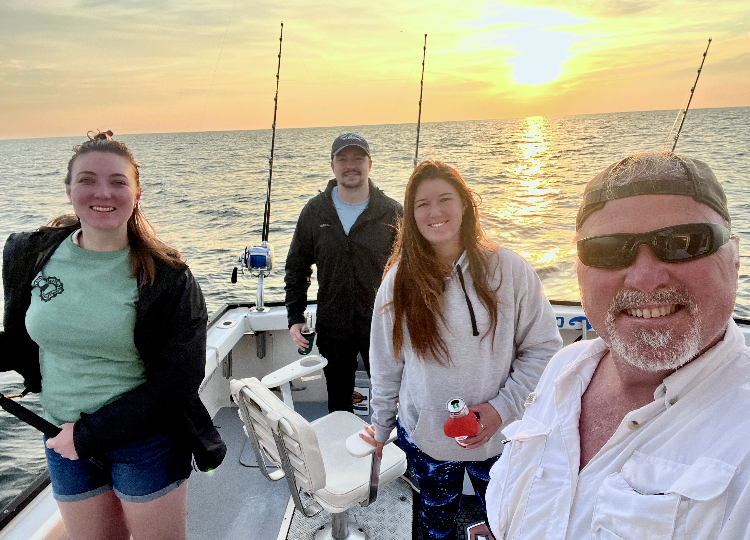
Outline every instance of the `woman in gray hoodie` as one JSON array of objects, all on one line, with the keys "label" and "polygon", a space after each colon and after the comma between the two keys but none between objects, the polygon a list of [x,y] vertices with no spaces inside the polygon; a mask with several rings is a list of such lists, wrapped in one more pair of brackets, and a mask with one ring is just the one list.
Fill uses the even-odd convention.
[{"label": "woman in gray hoodie", "polygon": [[[398,429],[399,446],[406,452],[411,473],[419,483],[422,538],[456,538],[456,522],[464,474],[467,470],[483,510],[489,470],[503,450],[501,428],[522,416],[524,402],[535,387],[547,363],[562,344],[552,310],[536,272],[520,256],[489,241],[481,228],[476,198],[455,169],[441,162],[425,161],[415,169],[406,187],[403,217],[396,244],[377,295],[371,329],[372,425],[370,442],[381,448],[395,425]],[[478,433],[459,442],[444,434],[443,425],[449,416],[446,403],[460,396],[478,419]]]}]

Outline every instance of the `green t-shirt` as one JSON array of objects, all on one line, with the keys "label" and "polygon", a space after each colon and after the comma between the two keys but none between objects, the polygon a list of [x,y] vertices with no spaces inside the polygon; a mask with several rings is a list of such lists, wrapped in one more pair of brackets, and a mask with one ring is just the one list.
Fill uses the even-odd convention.
[{"label": "green t-shirt", "polygon": [[135,305],[138,298],[137,279],[130,277],[129,249],[112,252],[99,252],[82,249],[68,237],[58,248],[32,283],[32,300],[26,315],[26,327],[30,336],[40,347],[40,360],[42,379],[40,398],[46,419],[57,425],[78,420],[81,412],[92,413],[146,381],[145,368],[134,343]]}]

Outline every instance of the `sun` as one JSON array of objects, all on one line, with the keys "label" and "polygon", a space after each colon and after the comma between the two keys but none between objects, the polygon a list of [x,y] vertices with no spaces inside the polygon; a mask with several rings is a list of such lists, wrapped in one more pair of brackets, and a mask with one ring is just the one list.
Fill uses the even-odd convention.
[{"label": "sun", "polygon": [[524,26],[512,29],[509,33],[509,43],[518,51],[516,55],[508,59],[506,63],[513,67],[513,79],[518,84],[535,86],[551,82],[560,76],[563,64],[571,54],[569,50],[575,40],[568,34]]}]

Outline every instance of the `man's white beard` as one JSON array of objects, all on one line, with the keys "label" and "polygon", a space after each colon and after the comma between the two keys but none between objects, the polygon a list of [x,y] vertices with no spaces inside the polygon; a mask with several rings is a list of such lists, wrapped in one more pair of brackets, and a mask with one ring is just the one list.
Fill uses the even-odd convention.
[{"label": "man's white beard", "polygon": [[[622,291],[614,298],[606,317],[605,324],[609,337],[611,350],[633,367],[647,371],[675,370],[681,367],[697,356],[701,349],[701,321],[697,314],[697,306],[688,293],[675,289],[661,289],[650,294],[639,291]],[[628,341],[621,338],[616,328],[615,319],[622,311],[645,303],[668,304],[678,304],[683,306],[693,318],[692,324],[685,335],[674,338],[672,329],[636,330]]]}]

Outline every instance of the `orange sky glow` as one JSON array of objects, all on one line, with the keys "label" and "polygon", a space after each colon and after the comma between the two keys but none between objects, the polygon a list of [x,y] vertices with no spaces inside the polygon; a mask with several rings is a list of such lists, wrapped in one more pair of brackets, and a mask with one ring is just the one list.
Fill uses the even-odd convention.
[{"label": "orange sky glow", "polygon": [[337,2],[298,0],[137,0],[116,3],[109,0],[4,0],[0,6],[0,139],[82,135],[90,129],[111,129],[116,133],[184,132],[270,128],[272,120],[280,21],[285,21],[277,128],[403,123],[416,122],[424,33],[428,33],[422,122],[577,114],[639,110],[675,109],[684,106],[709,37],[713,39],[691,108],[750,106],[750,12],[746,0],[688,1],[603,0],[488,2],[431,2],[386,0],[347,7]]}]

